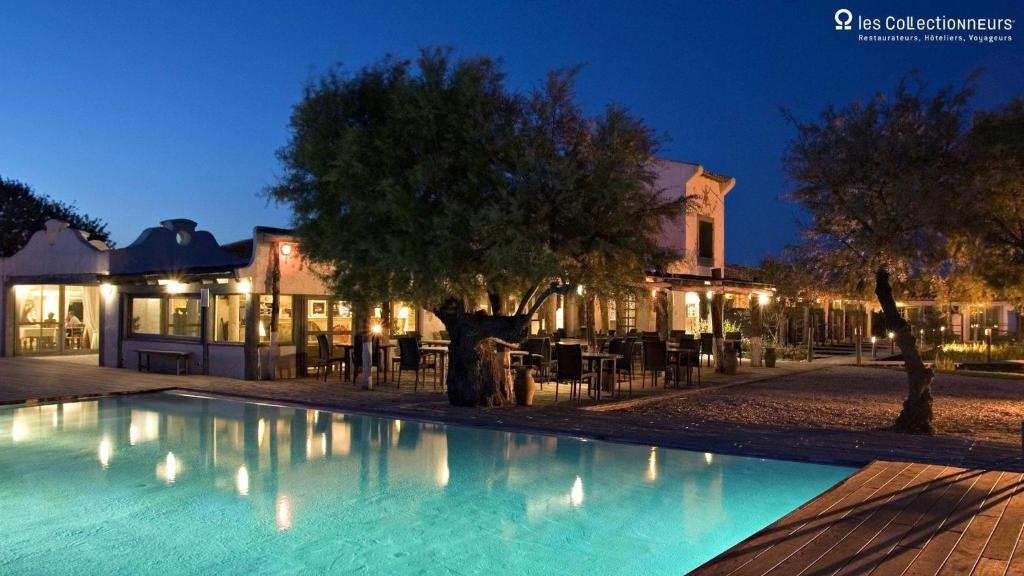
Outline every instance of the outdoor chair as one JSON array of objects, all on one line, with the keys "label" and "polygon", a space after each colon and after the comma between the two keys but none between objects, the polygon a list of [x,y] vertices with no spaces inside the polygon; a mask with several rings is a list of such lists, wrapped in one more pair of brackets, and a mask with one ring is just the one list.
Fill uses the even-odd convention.
[{"label": "outdoor chair", "polygon": [[632,390],[632,383],[634,374],[633,367],[633,349],[636,341],[620,339],[612,339],[609,344],[609,353],[621,356],[621,358],[615,360],[614,366],[614,370],[616,378],[616,395],[618,395],[619,385],[623,379],[619,377],[624,375],[628,381],[628,394],[631,398]]},{"label": "outdoor chair", "polygon": [[332,365],[337,364],[339,372],[339,379],[341,378],[342,372],[342,365],[347,363],[348,359],[341,356],[331,356],[331,347],[328,338],[325,334],[317,334],[316,338],[318,346],[318,353],[315,366],[317,371],[318,380],[322,371],[326,382],[329,369]]},{"label": "outdoor chair", "polygon": [[700,333],[700,356],[708,356],[708,366],[711,367],[711,360],[714,354],[714,335],[711,333]]},{"label": "outdoor chair", "polygon": [[551,346],[550,339],[545,337],[529,337],[523,344],[522,349],[530,354],[524,360],[524,365],[533,366],[544,379],[548,378],[551,361]]},{"label": "outdoor chair", "polygon": [[397,364],[397,383],[396,388],[401,388],[401,375],[404,370],[413,370],[415,374],[414,385],[414,392],[418,391],[418,386],[420,379],[420,375],[428,368],[434,368],[434,384],[436,389],[436,366],[426,360],[420,349],[418,340],[414,337],[398,337],[399,352],[399,356],[392,358],[391,363],[394,377],[394,369]]},{"label": "outdoor chair", "polygon": [[672,343],[677,343],[684,339],[686,335],[686,330],[671,330],[669,338]]},{"label": "outdoor chair", "polygon": [[599,376],[593,372],[583,372],[582,346],[578,344],[571,345],[558,345],[556,349],[557,362],[555,384],[556,389],[555,402],[557,403],[558,399],[559,383],[564,382],[570,383],[570,399],[574,396],[579,400],[581,396],[582,384],[585,380],[588,384],[588,392],[592,389]]},{"label": "outdoor chair", "polygon": [[683,363],[681,361],[685,356],[687,385],[692,384],[692,371],[695,365],[697,372],[698,387],[701,383],[700,341],[689,338],[685,338],[679,341],[678,345],[680,357],[680,365]]},{"label": "outdoor chair", "polygon": [[665,372],[665,385],[667,386],[669,372],[667,346],[667,342],[663,341],[654,342],[652,341],[645,341],[644,348],[642,372],[642,388],[645,384],[646,372],[652,371],[652,387],[657,387],[658,371]]}]

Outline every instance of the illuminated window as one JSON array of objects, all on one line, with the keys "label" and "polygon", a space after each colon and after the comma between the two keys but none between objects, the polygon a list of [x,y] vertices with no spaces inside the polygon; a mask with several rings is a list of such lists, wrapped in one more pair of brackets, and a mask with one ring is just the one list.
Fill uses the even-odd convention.
[{"label": "illuminated window", "polygon": [[[290,344],[294,341],[293,330],[294,318],[293,299],[291,295],[279,295],[278,344]],[[273,296],[265,294],[259,297],[260,307],[260,319],[259,342],[269,344],[271,331]]]},{"label": "illuminated window", "polygon": [[131,320],[129,331],[130,335],[158,335],[194,339],[198,339],[200,335],[200,308],[198,295],[177,295],[173,296],[160,296],[132,297],[129,301],[129,316]]},{"label": "illuminated window", "polygon": [[130,306],[131,328],[130,333],[135,334],[140,334],[157,335],[161,334],[162,297],[145,298],[139,297],[135,297],[130,300]]},{"label": "illuminated window", "polygon": [[247,294],[231,294],[229,295],[216,295],[214,302],[214,329],[213,340],[217,342],[245,342],[245,325]]}]

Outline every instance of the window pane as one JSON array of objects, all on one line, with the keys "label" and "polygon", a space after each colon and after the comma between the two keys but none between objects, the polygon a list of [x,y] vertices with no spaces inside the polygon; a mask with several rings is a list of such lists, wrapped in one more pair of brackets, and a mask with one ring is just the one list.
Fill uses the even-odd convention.
[{"label": "window pane", "polygon": [[245,309],[248,295],[240,294],[231,295],[217,295],[215,299],[214,314],[214,341],[221,342],[245,342]]},{"label": "window pane", "polygon": [[416,309],[409,304],[400,301],[391,303],[392,308],[391,313],[392,335],[402,335],[408,332],[417,332],[416,317]]},{"label": "window pane", "polygon": [[352,342],[352,311],[351,306],[348,302],[337,300],[331,300],[332,321],[331,328],[332,343],[337,344],[346,344]]},{"label": "window pane", "polygon": [[702,221],[699,222],[699,239],[698,256],[701,258],[709,259],[713,258],[714,249],[713,246],[713,223],[709,221]]},{"label": "window pane", "polygon": [[[278,344],[291,344],[293,340],[293,307],[291,295],[279,295]],[[260,295],[260,319],[259,342],[269,344],[272,318],[273,295]]]},{"label": "window pane", "polygon": [[161,324],[161,305],[162,299],[158,297],[152,298],[145,298],[137,297],[130,300],[130,304],[131,310],[130,314],[132,319],[130,332],[133,334],[150,334],[159,335],[161,332],[160,328]]},{"label": "window pane", "polygon": [[177,296],[169,298],[167,335],[198,338],[200,334],[200,323],[199,298],[195,296]]}]

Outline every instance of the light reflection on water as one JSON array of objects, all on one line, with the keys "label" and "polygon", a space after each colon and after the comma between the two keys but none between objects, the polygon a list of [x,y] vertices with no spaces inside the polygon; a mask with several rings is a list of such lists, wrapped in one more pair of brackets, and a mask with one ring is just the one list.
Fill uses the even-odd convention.
[{"label": "light reflection on water", "polygon": [[[564,572],[677,574],[695,567],[849,475],[850,469],[780,462],[527,434],[155,393],[73,403],[0,409],[0,500],[6,512],[0,536],[18,556],[0,551],[0,566],[16,571],[46,557],[41,542],[74,547],[84,575],[97,564],[118,571],[151,570],[170,549],[189,552],[176,558],[182,570],[239,573],[258,570],[344,571],[362,569],[399,574],[427,570],[504,574]],[[43,506],[37,494],[63,494],[64,506]],[[114,559],[101,551],[128,544],[134,554]],[[91,534],[85,546],[76,534]],[[62,527],[54,542],[53,525]],[[61,533],[74,540],[60,543]]]}]

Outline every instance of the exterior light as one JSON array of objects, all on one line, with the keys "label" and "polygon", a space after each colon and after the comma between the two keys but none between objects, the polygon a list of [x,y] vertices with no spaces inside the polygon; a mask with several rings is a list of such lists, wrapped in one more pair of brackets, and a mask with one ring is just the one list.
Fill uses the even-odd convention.
[{"label": "exterior light", "polygon": [[712,299],[714,294],[713,291],[710,290],[706,292],[706,296],[708,299]]},{"label": "exterior light", "polygon": [[238,285],[237,287],[239,292],[245,294],[250,294],[252,290],[252,284],[251,280],[247,278],[243,278],[238,281]]},{"label": "exterior light", "polygon": [[871,336],[871,343],[874,344],[877,342],[877,337],[875,336]]},{"label": "exterior light", "polygon": [[651,293],[651,297],[656,299],[658,292],[657,288],[652,288]]},{"label": "exterior light", "polygon": [[892,332],[888,332],[888,338],[890,339],[894,338],[895,334]]},{"label": "exterior light", "polygon": [[713,454],[709,452],[704,452],[704,457],[706,464],[711,465],[713,462]]},{"label": "exterior light", "polygon": [[371,332],[375,335],[380,335],[382,332],[382,328],[381,324],[377,323],[376,323],[371,326]]},{"label": "exterior light", "polygon": [[941,326],[940,329],[941,332],[943,332],[947,329],[946,328],[945,326]]},{"label": "exterior light", "polygon": [[410,314],[410,310],[408,306],[401,306],[396,316],[400,319],[408,319]]},{"label": "exterior light", "polygon": [[576,291],[577,295],[582,296],[583,296],[584,292],[584,286],[581,284],[577,286]]},{"label": "exterior light", "polygon": [[769,303],[771,298],[770,295],[766,294],[759,294],[758,297],[758,301],[760,306],[764,306],[768,304]]},{"label": "exterior light", "polygon": [[293,253],[293,245],[290,243],[281,243],[279,250],[280,255],[287,257]]},{"label": "exterior light", "polygon": [[165,285],[165,289],[168,294],[177,294],[181,293],[185,291],[188,285],[182,283],[175,280],[167,280],[164,285]]},{"label": "exterior light", "polygon": [[991,328],[986,328],[985,331],[985,335],[987,336],[991,336],[992,332]]},{"label": "exterior light", "polygon": [[105,300],[109,302],[116,294],[116,288],[114,285],[107,283],[102,283],[100,286],[100,290],[101,294]]}]

